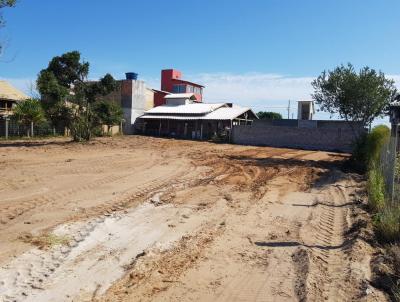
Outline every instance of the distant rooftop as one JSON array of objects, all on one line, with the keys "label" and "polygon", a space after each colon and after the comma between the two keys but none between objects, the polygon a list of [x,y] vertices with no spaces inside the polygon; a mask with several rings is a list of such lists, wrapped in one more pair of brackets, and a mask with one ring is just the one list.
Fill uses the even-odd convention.
[{"label": "distant rooftop", "polygon": [[11,100],[18,101],[25,100],[29,98],[26,94],[12,86],[11,84],[6,81],[2,80],[0,80],[0,99]]}]

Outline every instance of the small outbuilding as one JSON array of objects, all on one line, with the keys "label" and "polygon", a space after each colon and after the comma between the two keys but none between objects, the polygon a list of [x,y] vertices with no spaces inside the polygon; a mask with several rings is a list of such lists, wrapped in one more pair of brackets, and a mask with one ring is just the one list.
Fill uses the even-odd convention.
[{"label": "small outbuilding", "polygon": [[181,138],[206,140],[216,136],[225,137],[228,141],[231,134],[231,130],[234,125],[250,125],[256,119],[258,119],[257,115],[248,107],[243,107],[229,103],[216,103],[212,104],[202,103],[196,103],[191,100],[192,96],[186,93],[183,99],[181,93],[179,102],[172,94],[168,96],[166,105],[155,107],[145,112],[145,114],[139,117],[139,121],[135,127],[136,132],[148,135],[165,136]]}]

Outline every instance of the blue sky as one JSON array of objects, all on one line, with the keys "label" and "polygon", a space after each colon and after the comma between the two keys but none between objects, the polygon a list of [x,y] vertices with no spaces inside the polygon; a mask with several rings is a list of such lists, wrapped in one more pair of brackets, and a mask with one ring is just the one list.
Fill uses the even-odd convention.
[{"label": "blue sky", "polygon": [[10,80],[24,91],[53,56],[72,50],[79,50],[84,58],[91,63],[91,78],[96,78],[108,72],[121,79],[126,71],[135,71],[153,87],[159,88],[160,70],[164,68],[176,68],[182,71],[186,79],[200,81],[206,85],[205,95],[208,101],[229,100],[261,110],[276,106],[286,106],[288,99],[296,100],[308,98],[311,91],[310,81],[325,69],[332,69],[338,64],[351,62],[358,68],[366,65],[381,70],[395,79],[400,85],[400,0],[337,0],[333,1],[291,0],[204,0],[200,1],[188,0],[118,0],[114,1],[92,0],[20,0],[15,8],[3,10],[8,25],[0,31],[0,39],[7,42],[7,47],[0,61],[0,77]]}]

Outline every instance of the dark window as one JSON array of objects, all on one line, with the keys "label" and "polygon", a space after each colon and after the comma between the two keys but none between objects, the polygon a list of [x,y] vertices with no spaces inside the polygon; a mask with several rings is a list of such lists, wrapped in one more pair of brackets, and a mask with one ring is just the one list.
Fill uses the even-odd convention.
[{"label": "dark window", "polygon": [[186,93],[186,85],[178,84],[177,85],[173,85],[173,93]]}]

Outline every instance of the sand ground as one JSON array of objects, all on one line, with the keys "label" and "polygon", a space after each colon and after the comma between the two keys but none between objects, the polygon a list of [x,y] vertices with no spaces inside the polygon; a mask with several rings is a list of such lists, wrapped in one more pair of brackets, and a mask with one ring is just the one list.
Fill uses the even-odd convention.
[{"label": "sand ground", "polygon": [[362,197],[364,184],[360,176],[342,172],[340,168],[347,155],[324,152],[241,146],[130,136],[131,137],[97,139],[87,144],[72,143],[64,139],[24,142],[20,141],[0,142],[0,301],[385,301],[385,296],[370,285],[371,274],[369,262],[375,250],[360,235],[360,222],[364,214]]}]

